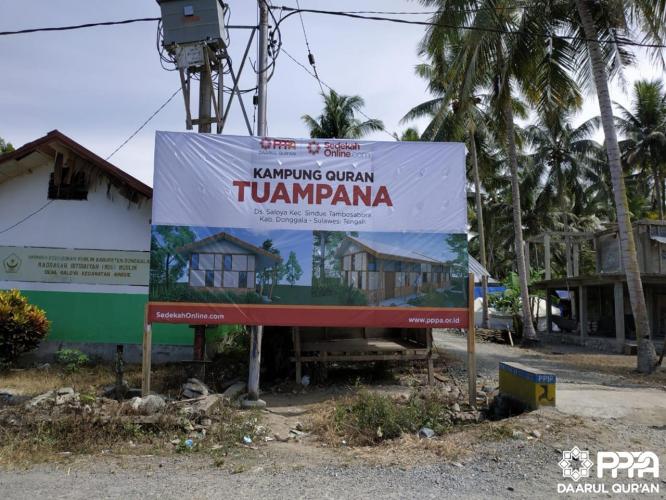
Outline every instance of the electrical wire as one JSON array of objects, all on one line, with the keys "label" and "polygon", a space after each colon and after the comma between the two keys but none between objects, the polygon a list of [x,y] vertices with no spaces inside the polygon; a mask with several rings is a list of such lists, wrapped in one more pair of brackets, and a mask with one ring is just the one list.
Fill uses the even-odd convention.
[{"label": "electrical wire", "polygon": [[52,202],[56,200],[52,200],[54,199],[50,200],[38,209],[17,222],[11,226],[8,227],[2,230],[0,230],[0,234],[3,234],[13,229],[29,219],[35,215],[39,213],[52,203]]},{"label": "electrical wire", "polygon": [[[316,79],[317,79],[320,84],[328,88],[329,90],[338,93],[332,87],[322,80],[319,79],[309,68],[299,61],[293,56],[283,47],[282,52],[286,55],[295,63],[304,70],[311,76]],[[381,130],[390,136],[392,139],[397,140],[395,135],[389,132],[386,128],[382,126]],[[363,110],[357,109],[358,113],[368,120],[373,120],[369,116],[362,111]]]},{"label": "electrical wire", "polygon": [[160,21],[161,17],[151,17],[149,18],[141,18],[129,19],[118,21],[113,21],[90,23],[76,25],[53,27],[31,28],[13,31],[6,31],[0,32],[0,36],[23,34],[41,32],[65,31],[102,26],[109,26],[122,25],[143,22],[151,22]]},{"label": "electrical wire", "polygon": [[[360,14],[356,12],[385,12],[383,11],[332,11],[312,9],[301,9],[285,6],[271,6],[266,0],[262,0],[269,6],[269,12],[276,24],[275,28],[271,31],[271,44],[269,45],[272,61],[268,66],[266,70],[274,65],[282,45],[279,24],[298,12],[346,17],[363,20],[382,21],[409,25],[430,26],[513,35],[527,35],[547,39],[556,38],[587,42],[599,42],[599,40],[574,36],[528,33],[521,31],[513,31],[491,28],[486,28],[475,26],[453,25],[441,23],[365,15]],[[0,36],[23,34],[41,32],[63,31],[102,26],[111,26],[128,24],[140,22],[152,22],[162,20],[156,16],[149,18],[141,18],[113,21],[54,27],[32,28],[20,30],[0,32]],[[661,49],[666,48],[666,44],[653,44],[636,42],[629,40],[616,40],[614,44],[643,48]],[[278,21],[271,11],[276,9],[288,12],[288,14],[282,17]],[[467,11],[433,11],[437,13],[463,13]],[[519,8],[524,10],[525,6],[513,6],[506,9]],[[273,40],[274,34],[278,34],[278,41]],[[468,12],[476,12],[471,8]],[[390,14],[387,10],[385,15]]]},{"label": "electrical wire", "polygon": [[[303,18],[302,13],[299,13],[300,20],[304,37],[305,42],[308,54],[308,60],[310,64],[313,69],[314,74],[318,82],[322,95],[326,94],[325,93],[320,79],[318,73],[316,66],[314,55],[312,54],[304,22]],[[300,9],[300,4],[299,0],[296,0],[297,7]]]},{"label": "electrical wire", "polygon": [[[378,21],[409,25],[441,27],[456,30],[460,29],[470,31],[487,32],[500,34],[539,37],[548,40],[555,38],[567,40],[596,43],[603,43],[600,40],[570,35],[555,35],[548,33],[533,33],[516,30],[506,30],[498,28],[486,28],[478,26],[458,25],[427,21],[403,19],[378,16],[362,15],[344,11],[335,11],[312,9],[298,9],[293,7],[281,6],[280,9],[289,13],[280,18],[280,24],[295,14],[308,13],[342,17],[363,20]],[[666,48],[666,44],[651,44],[631,41],[627,39],[621,40],[614,40],[613,43],[619,46],[628,46],[644,48],[659,49]]]},{"label": "electrical wire", "polygon": [[117,153],[121,149],[141,131],[159,112],[167,106],[180,91],[180,86],[168,99],[139,126],[130,136],[113,151],[110,155],[105,158],[107,161]]}]

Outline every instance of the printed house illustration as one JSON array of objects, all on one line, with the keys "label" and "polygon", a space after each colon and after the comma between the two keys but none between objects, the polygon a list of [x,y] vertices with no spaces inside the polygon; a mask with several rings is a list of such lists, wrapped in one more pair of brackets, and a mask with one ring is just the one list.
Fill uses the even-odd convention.
[{"label": "printed house illustration", "polygon": [[220,289],[241,293],[255,290],[256,274],[281,262],[281,257],[224,232],[221,232],[196,242],[191,243],[175,250],[189,260],[189,270],[188,283],[191,288]]},{"label": "printed house illustration", "polygon": [[342,279],[345,284],[361,290],[367,298],[370,305],[377,305],[386,300],[411,296],[419,293],[448,288],[450,284],[452,263],[435,259],[411,250],[403,249],[382,243],[367,241],[357,237],[347,236],[341,243],[335,255],[341,260]]}]

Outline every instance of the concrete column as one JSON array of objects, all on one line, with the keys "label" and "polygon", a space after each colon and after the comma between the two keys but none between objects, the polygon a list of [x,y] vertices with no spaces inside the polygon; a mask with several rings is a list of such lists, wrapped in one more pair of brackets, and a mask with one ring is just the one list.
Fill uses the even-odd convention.
[{"label": "concrete column", "polygon": [[579,271],[580,251],[580,246],[578,243],[574,242],[573,247],[573,276],[577,277],[578,276],[580,275]]},{"label": "concrete column", "polygon": [[618,282],[614,284],[614,297],[615,319],[616,339],[618,348],[621,353],[624,348],[625,338],[624,311],[624,286],[622,282]]},{"label": "concrete column", "polygon": [[579,318],[580,332],[581,340],[584,340],[588,335],[588,321],[587,298],[588,293],[587,287],[581,286],[578,288],[579,302]]},{"label": "concrete column", "polygon": [[549,289],[546,289],[546,313],[547,329],[547,333],[552,333],[552,316],[551,312],[552,304],[551,298],[550,291]]}]

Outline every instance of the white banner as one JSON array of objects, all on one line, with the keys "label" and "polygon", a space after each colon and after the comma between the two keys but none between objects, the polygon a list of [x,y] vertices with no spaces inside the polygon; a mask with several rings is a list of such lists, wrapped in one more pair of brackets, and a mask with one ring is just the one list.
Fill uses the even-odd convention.
[{"label": "white banner", "polygon": [[389,142],[344,140],[263,138],[168,132],[158,132],[156,138],[153,210],[153,225],[179,225],[208,227],[250,228],[263,231],[280,229],[377,232],[391,231],[466,233],[467,217],[465,165],[465,146],[460,143]]}]

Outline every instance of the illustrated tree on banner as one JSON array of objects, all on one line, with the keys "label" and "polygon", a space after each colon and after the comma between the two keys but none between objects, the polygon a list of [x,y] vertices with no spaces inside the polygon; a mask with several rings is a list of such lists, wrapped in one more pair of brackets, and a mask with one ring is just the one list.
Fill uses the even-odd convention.
[{"label": "illustrated tree on banner", "polygon": [[288,283],[292,286],[302,277],[303,271],[297,259],[297,257],[294,251],[290,251],[288,259],[284,267],[284,271],[285,277]]},{"label": "illustrated tree on banner", "polygon": [[159,226],[154,228],[151,237],[151,259],[150,268],[151,282],[162,286],[167,290],[182,277],[187,263],[186,259],[177,253],[176,249],[195,241],[196,237],[195,233],[188,227],[182,226]]}]

